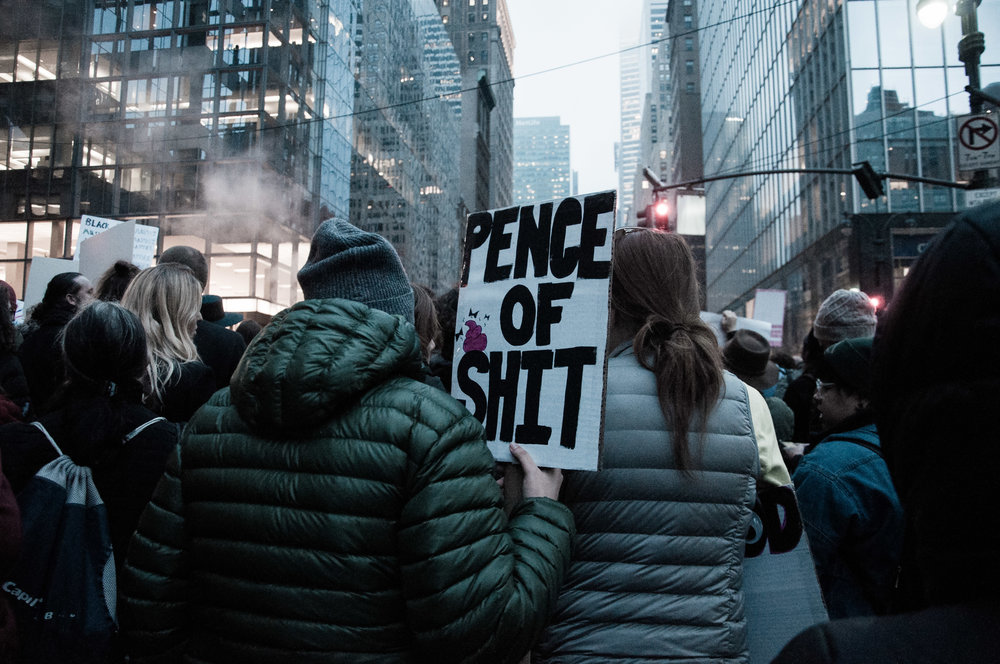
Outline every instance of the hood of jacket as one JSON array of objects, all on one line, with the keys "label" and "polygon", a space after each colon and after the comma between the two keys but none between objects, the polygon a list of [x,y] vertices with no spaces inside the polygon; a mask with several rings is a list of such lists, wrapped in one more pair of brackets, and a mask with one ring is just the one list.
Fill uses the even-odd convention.
[{"label": "hood of jacket", "polygon": [[403,319],[353,301],[341,299],[316,299],[300,302],[278,314],[247,348],[230,385],[232,401],[244,422],[264,431],[287,433],[308,429],[327,421],[345,410],[370,389],[396,376],[421,377],[420,344],[414,327]]}]

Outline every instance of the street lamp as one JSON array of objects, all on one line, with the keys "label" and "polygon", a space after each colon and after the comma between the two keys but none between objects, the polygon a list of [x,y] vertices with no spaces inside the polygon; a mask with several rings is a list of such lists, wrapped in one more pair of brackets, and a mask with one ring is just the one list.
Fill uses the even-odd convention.
[{"label": "street lamp", "polygon": [[[970,93],[970,114],[977,115],[983,113],[985,97],[981,89],[980,68],[980,57],[985,49],[985,38],[978,28],[977,8],[982,0],[957,0],[954,4],[954,13],[961,18],[963,35],[958,45],[958,57],[964,64],[969,84],[965,89]],[[950,3],[945,0],[918,0],[916,8],[919,20],[928,28],[935,28],[941,25],[947,15]],[[988,182],[988,172],[984,170],[976,170],[969,185],[972,189],[984,188]]]},{"label": "street lamp", "polygon": [[949,8],[947,0],[919,0],[916,9],[920,21],[926,28],[933,29],[939,27],[944,21],[948,13]]},{"label": "street lamp", "polygon": [[[983,99],[981,95],[980,58],[985,49],[985,38],[978,28],[977,8],[982,0],[957,0],[954,4],[954,13],[961,18],[963,36],[958,45],[959,58],[965,65],[965,70],[969,81],[970,103],[970,110],[974,115],[983,112]],[[922,24],[931,29],[941,26],[946,17],[951,4],[946,0],[918,0],[916,10]]]}]

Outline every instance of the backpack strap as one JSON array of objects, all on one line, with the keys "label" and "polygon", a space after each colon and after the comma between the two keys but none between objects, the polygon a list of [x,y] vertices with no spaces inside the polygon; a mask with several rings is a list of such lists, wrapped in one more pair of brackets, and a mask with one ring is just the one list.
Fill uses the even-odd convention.
[{"label": "backpack strap", "polygon": [[52,437],[42,424],[38,421],[34,421],[30,423],[30,424],[38,429],[46,438],[55,450],[58,456],[62,456],[64,454]]},{"label": "backpack strap", "polygon": [[129,442],[147,428],[161,421],[166,421],[165,417],[160,416],[152,419],[140,425],[124,436],[122,441],[123,445]]},{"label": "backpack strap", "polygon": [[848,442],[859,445],[877,454],[879,457],[884,459],[883,452],[879,445],[869,440],[860,437],[842,436],[838,436],[837,440]]}]

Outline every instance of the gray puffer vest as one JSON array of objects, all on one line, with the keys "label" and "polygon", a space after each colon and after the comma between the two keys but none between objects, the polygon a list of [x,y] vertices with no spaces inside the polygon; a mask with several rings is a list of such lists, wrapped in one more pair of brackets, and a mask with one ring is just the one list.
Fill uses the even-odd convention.
[{"label": "gray puffer vest", "polygon": [[610,357],[602,471],[566,473],[561,500],[573,511],[577,526],[572,561],[552,619],[536,648],[536,662],[616,662],[683,661],[744,662],[748,654],[742,587],[744,540],[754,502],[759,459],[745,386],[727,371],[724,391],[707,424],[701,444],[697,433],[690,435],[696,471],[686,476],[674,467],[670,434],[658,403],[653,373],[640,366],[628,343],[615,350]]}]

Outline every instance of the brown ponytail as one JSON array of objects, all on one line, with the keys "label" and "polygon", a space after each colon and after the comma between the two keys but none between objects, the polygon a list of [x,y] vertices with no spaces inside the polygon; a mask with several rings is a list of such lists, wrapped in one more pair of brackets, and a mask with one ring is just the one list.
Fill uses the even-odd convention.
[{"label": "brown ponytail", "polygon": [[685,241],[678,235],[649,230],[627,234],[618,239],[615,246],[611,304],[616,325],[634,329],[633,349],[640,364],[654,373],[661,410],[673,433],[673,456],[679,470],[691,470],[692,464],[689,437],[692,427],[702,425],[717,403],[723,383],[721,357],[715,335],[699,317],[699,289],[695,275],[694,259]]}]

